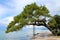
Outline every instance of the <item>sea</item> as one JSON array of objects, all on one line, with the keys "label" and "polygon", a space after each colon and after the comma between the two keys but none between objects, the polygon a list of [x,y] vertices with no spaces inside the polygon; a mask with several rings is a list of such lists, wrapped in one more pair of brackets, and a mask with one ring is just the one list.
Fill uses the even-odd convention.
[{"label": "sea", "polygon": [[[0,30],[0,40],[31,40],[33,36],[33,28],[27,28],[25,27],[21,29],[22,30],[12,32],[6,33],[5,34],[5,30]],[[36,28],[35,31],[35,33],[45,32],[50,31],[46,28]]]}]

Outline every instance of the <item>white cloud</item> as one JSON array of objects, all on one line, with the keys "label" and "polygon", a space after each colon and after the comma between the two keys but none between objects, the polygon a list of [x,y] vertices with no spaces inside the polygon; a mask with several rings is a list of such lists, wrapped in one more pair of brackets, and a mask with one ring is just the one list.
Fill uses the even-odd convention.
[{"label": "white cloud", "polygon": [[0,17],[4,12],[5,14],[6,10],[1,4],[0,6]]},{"label": "white cloud", "polygon": [[[16,12],[15,14],[18,14],[19,12],[21,12],[26,4],[27,5],[27,4],[30,4],[35,2],[40,5],[42,4],[46,5],[48,9],[50,10],[50,13],[51,11],[59,11],[60,9],[59,8],[60,8],[60,5],[59,4],[60,4],[60,0],[57,0],[57,1],[56,0],[35,0],[33,1],[33,0],[10,0],[11,1],[5,2],[5,6],[6,6],[6,8],[2,6],[2,7],[0,6],[1,9],[0,11],[1,13],[0,14],[3,14],[4,11],[6,11],[6,12]],[[7,13],[4,13],[4,14],[7,14]],[[10,10],[8,11],[8,10]],[[7,10],[6,9],[7,9]],[[13,14],[14,14],[14,13]]]},{"label": "white cloud", "polygon": [[49,10],[51,15],[53,15],[57,13],[58,15],[60,10],[60,6],[59,3],[60,5],[60,0],[36,0],[37,4],[42,5],[46,5],[46,6]]},{"label": "white cloud", "polygon": [[13,17],[9,17],[5,18],[1,20],[0,21],[0,25],[4,25],[7,26],[9,22],[10,23],[12,20],[13,22]]},{"label": "white cloud", "polygon": [[33,3],[35,1],[31,0],[30,1],[28,0],[12,0],[10,1],[5,3],[5,5],[1,5],[0,8],[0,18],[5,16],[6,14],[7,17],[0,19],[0,24],[2,24],[6,25],[11,21],[13,17],[8,17],[8,14],[13,15],[13,16],[19,14],[23,9],[25,5]]},{"label": "white cloud", "polygon": [[14,16],[18,14],[22,11],[25,6],[25,5],[33,3],[35,1],[31,0],[30,1],[28,0],[11,0],[9,1],[4,3],[4,5],[2,4],[0,4],[0,19],[3,15],[4,16],[9,14]]}]

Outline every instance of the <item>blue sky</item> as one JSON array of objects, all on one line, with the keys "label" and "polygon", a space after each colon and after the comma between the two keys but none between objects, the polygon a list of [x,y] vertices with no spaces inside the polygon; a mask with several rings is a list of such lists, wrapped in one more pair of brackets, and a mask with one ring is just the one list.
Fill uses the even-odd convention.
[{"label": "blue sky", "polygon": [[0,0],[0,29],[2,29],[6,28],[9,22],[12,21],[14,16],[17,15],[22,11],[23,11],[24,6],[28,4],[30,4],[36,2],[38,6],[39,5],[46,5],[46,6],[49,10],[51,15],[59,14],[60,16],[60,0]]}]

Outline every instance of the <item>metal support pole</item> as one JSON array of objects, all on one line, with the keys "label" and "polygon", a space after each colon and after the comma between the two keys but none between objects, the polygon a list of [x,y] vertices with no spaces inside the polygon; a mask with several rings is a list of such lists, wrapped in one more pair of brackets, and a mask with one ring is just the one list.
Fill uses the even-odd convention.
[{"label": "metal support pole", "polygon": [[35,25],[33,25],[33,39],[35,39]]}]

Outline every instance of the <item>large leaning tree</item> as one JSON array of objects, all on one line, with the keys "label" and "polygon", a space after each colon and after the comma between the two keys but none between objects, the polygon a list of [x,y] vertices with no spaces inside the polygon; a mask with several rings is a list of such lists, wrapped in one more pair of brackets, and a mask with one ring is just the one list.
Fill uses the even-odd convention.
[{"label": "large leaning tree", "polygon": [[[33,4],[27,5],[25,7],[24,10],[20,14],[14,17],[14,20],[9,23],[9,25],[7,27],[6,33],[13,32],[13,31],[18,31],[18,30],[21,30],[25,25],[28,25],[30,21],[30,23],[35,22],[35,20],[38,20],[40,16],[47,17],[50,18],[49,22],[47,23],[49,25],[50,28],[49,29],[51,28],[52,30],[49,30],[52,31],[52,32],[55,31],[56,28],[58,26],[58,29],[60,29],[59,25],[60,26],[60,20],[59,19],[60,19],[60,16],[55,15],[54,17],[51,17],[49,13],[49,11],[44,4],[44,6],[39,6],[36,3],[32,3]],[[58,19],[55,18],[59,17]],[[59,23],[57,24],[57,23]],[[58,25],[56,26],[56,25]],[[52,31],[52,30],[54,30]],[[59,21],[58,20],[59,20]],[[57,33],[57,32],[56,32]],[[58,33],[59,33],[59,32]]]}]

